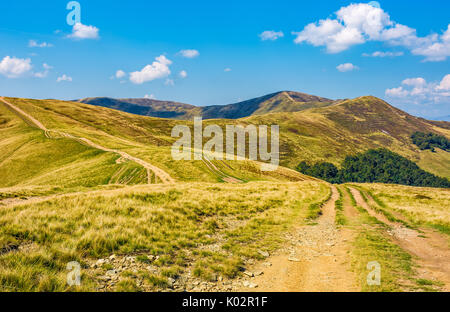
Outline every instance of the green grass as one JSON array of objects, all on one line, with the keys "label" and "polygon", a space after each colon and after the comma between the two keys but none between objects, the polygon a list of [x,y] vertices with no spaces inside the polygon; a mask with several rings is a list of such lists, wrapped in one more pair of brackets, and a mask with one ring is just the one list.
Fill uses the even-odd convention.
[{"label": "green grass", "polygon": [[[435,291],[444,284],[438,282],[433,282],[426,280],[416,278],[416,266],[413,261],[413,257],[394,242],[387,233],[388,226],[370,215],[362,206],[356,206],[359,212],[359,221],[362,225],[354,242],[354,247],[352,251],[352,265],[359,276],[359,280],[362,291],[370,291],[393,292],[404,291]],[[368,285],[366,279],[368,274],[367,263],[373,261],[377,261],[381,267],[381,285]],[[363,198],[367,203],[367,197]],[[351,193],[348,194],[353,197]],[[361,194],[365,193],[360,191]]]},{"label": "green grass", "polygon": [[[294,225],[304,222],[310,205],[327,197],[329,188],[325,183],[311,182],[283,183],[252,182],[244,185],[216,184],[198,184],[194,183],[173,185],[136,186],[132,188],[93,192],[80,195],[59,197],[43,202],[0,209],[0,250],[9,245],[30,246],[30,251],[21,249],[0,254],[0,290],[31,291],[68,291],[73,290],[65,284],[66,264],[71,261],[77,261],[86,267],[88,262],[113,255],[158,255],[159,259],[152,263],[161,270],[156,276],[162,280],[183,273],[190,263],[195,270],[193,274],[207,280],[219,275],[232,278],[238,275],[244,259],[252,258],[256,260],[262,258],[258,250],[274,251],[283,241],[283,234]],[[95,290],[96,278],[87,270],[80,290]],[[117,290],[129,289],[129,282],[125,281],[118,286]],[[138,262],[146,261],[143,257],[137,257]],[[148,276],[149,284],[153,278]]]},{"label": "green grass", "polygon": [[309,222],[313,222],[316,219],[321,215],[322,215],[322,207],[330,200],[332,195],[332,191],[331,186],[328,186],[328,191],[326,196],[319,202],[317,202],[311,203],[308,209],[307,219]]},{"label": "green grass", "polygon": [[361,184],[359,187],[369,193],[377,204],[374,208],[385,214],[391,221],[400,222],[406,226],[416,229],[419,227],[428,227],[436,229],[446,235],[450,235],[450,222],[449,224],[450,215],[447,208],[450,206],[450,191],[446,189],[425,188],[375,184]]},{"label": "green grass", "polygon": [[338,193],[339,193],[339,197],[335,204],[336,212],[336,219],[335,221],[337,225],[342,226],[347,224],[349,222],[348,221],[344,215],[343,212],[344,209],[343,204],[344,198],[344,194],[341,188],[342,187],[337,187]]}]

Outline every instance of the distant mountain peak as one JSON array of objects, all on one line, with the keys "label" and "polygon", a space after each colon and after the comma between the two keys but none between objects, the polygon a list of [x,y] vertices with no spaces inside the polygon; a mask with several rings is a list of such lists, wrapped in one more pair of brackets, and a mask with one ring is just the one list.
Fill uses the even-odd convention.
[{"label": "distant mountain peak", "polygon": [[177,102],[156,100],[144,98],[130,99],[115,99],[106,97],[88,98],[78,100],[78,102],[106,107],[136,114],[163,118],[184,119],[191,119],[195,116],[203,116],[204,119],[214,119],[218,118],[233,119],[237,119],[254,115],[259,115],[276,112],[296,112],[311,108],[327,106],[333,104],[333,100],[321,97],[293,91],[280,91],[274,93],[236,103],[225,105],[197,106]]}]

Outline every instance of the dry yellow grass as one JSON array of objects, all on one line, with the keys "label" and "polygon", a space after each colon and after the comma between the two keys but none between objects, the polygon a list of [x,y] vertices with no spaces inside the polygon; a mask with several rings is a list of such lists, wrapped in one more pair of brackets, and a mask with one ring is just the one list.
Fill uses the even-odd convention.
[{"label": "dry yellow grass", "polygon": [[450,189],[427,188],[421,187],[415,187],[396,185],[372,184],[361,184],[362,187],[370,192],[379,202],[384,208],[391,212],[397,213],[405,217],[411,222],[418,225],[426,224],[439,229],[445,233],[450,234]]},{"label": "dry yellow grass", "polygon": [[[282,233],[295,223],[305,222],[309,206],[327,197],[329,188],[325,183],[313,182],[280,183],[272,182],[253,182],[241,185],[196,183],[169,185],[135,186],[116,190],[103,190],[82,194],[59,196],[42,202],[2,207],[0,211],[0,284],[0,290],[29,291],[55,291],[72,290],[65,283],[66,272],[65,265],[71,261],[77,261],[86,266],[89,261],[115,254],[150,254],[160,256],[161,275],[172,269],[177,275],[188,270],[200,278],[209,279],[213,274],[231,277],[237,275],[243,258],[261,258],[258,250],[274,250],[282,240]],[[87,272],[81,290],[95,290],[98,280]]]}]

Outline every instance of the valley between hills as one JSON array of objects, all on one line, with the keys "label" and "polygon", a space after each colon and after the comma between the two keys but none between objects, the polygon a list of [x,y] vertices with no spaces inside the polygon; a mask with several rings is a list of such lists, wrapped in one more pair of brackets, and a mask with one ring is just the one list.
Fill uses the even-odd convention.
[{"label": "valley between hills", "polygon": [[[443,149],[421,149],[411,141],[414,132],[430,133],[450,139],[450,123],[425,120],[408,114],[375,97],[367,96],[354,99],[332,100],[291,91],[284,91],[239,103],[221,106],[198,107],[186,104],[144,99],[124,99],[92,98],[75,101],[0,98],[0,291],[341,291],[448,291],[450,286],[449,249],[450,219],[450,190],[446,188],[416,187],[390,184],[348,182],[337,186],[295,170],[300,162],[328,162],[339,167],[346,157],[372,149],[385,148],[416,164],[421,169],[441,178],[450,179],[450,153]],[[259,161],[203,159],[175,161],[171,156],[171,146],[177,140],[171,136],[171,129],[178,124],[193,127],[192,116],[202,116],[204,125],[280,125],[280,167],[272,172],[261,171]],[[67,262],[81,263],[82,280],[80,287],[67,285]],[[368,264],[374,260],[381,266],[381,284],[368,284]]]}]

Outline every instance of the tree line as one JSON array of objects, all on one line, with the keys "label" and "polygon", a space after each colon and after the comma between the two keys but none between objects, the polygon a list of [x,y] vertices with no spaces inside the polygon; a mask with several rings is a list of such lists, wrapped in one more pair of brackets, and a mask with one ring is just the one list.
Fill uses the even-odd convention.
[{"label": "tree line", "polygon": [[413,143],[418,146],[421,150],[426,150],[428,149],[435,153],[435,148],[439,148],[446,151],[450,151],[450,140],[449,140],[444,136],[439,135],[432,133],[414,132],[411,137]]},{"label": "tree line", "polygon": [[373,149],[351,156],[347,156],[339,169],[333,164],[326,162],[322,162],[311,165],[304,161],[297,166],[297,170],[304,174],[322,179],[331,183],[337,183],[337,184],[350,182],[367,183],[379,183],[398,184],[414,186],[435,187],[439,187],[450,188],[450,182],[448,179],[436,176],[419,168],[415,163],[387,149],[381,148],[379,149]]}]

